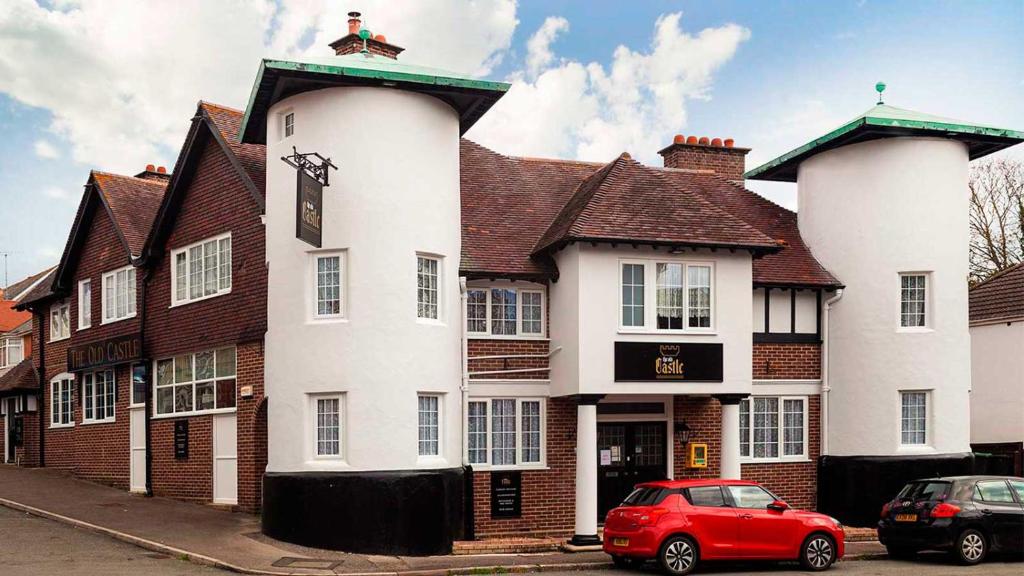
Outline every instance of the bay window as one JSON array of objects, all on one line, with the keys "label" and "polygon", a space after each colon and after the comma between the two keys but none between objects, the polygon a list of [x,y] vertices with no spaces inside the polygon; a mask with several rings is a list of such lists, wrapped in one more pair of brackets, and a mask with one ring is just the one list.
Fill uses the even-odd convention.
[{"label": "bay window", "polygon": [[156,361],[156,380],[154,388],[157,415],[164,415],[202,412],[235,408],[236,374],[236,350],[232,347],[216,349]]},{"label": "bay window", "polygon": [[136,270],[130,266],[106,273],[102,277],[102,288],[103,292],[102,307],[102,313],[103,323],[107,323],[134,317],[136,313]]},{"label": "bay window", "polygon": [[[619,320],[621,329],[633,331],[709,331],[714,328],[713,313],[714,306],[713,289],[714,273],[713,264],[676,261],[637,260],[620,262],[620,305]],[[653,310],[645,304],[653,298]]]},{"label": "bay window", "polygon": [[212,297],[230,292],[232,284],[232,254],[231,233],[226,233],[171,252],[172,305],[177,305]]},{"label": "bay window", "polygon": [[469,401],[467,417],[467,450],[468,462],[479,467],[531,467],[542,466],[544,461],[544,403],[542,399],[526,398],[492,398],[488,399],[473,399]]},{"label": "bay window", "polygon": [[806,397],[789,397],[753,396],[740,402],[740,457],[754,461],[804,460],[808,457],[807,446],[807,418],[808,402]]},{"label": "bay window", "polygon": [[472,287],[467,290],[466,330],[472,336],[522,337],[529,338],[543,337],[545,331],[545,309],[544,294],[543,290],[495,286],[493,287]]},{"label": "bay window", "polygon": [[83,374],[82,395],[83,417],[83,423],[114,422],[115,414],[116,386],[114,372],[112,369]]}]

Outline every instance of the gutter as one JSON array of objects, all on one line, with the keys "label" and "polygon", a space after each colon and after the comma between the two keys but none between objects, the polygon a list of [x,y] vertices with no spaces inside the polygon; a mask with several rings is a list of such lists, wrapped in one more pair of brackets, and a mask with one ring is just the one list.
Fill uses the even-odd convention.
[{"label": "gutter", "polygon": [[843,295],[843,289],[838,289],[835,295],[824,303],[824,311],[822,317],[822,348],[821,371],[821,400],[820,419],[821,437],[819,455],[829,455],[828,433],[829,395],[830,390],[829,381],[829,319],[831,306],[839,301]]},{"label": "gutter", "polygon": [[[152,392],[152,384],[155,374],[151,374],[152,363],[147,360],[145,331],[147,312],[147,298],[148,286],[152,276],[153,267],[146,267],[142,280],[142,288],[139,305],[141,309],[139,328],[141,344],[141,356],[145,366],[146,377],[144,411],[145,455],[145,493],[147,497],[153,496],[152,483],[152,445],[151,436]],[[133,393],[133,389],[129,388],[129,396]],[[129,397],[129,404],[133,398]]]}]

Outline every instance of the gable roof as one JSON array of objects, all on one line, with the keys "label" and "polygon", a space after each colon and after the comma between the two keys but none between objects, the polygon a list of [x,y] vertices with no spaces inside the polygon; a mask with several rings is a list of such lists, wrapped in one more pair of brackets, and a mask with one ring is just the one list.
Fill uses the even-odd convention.
[{"label": "gable roof", "polygon": [[996,274],[971,288],[969,294],[969,318],[971,323],[994,323],[1004,321],[1024,319],[1024,263],[1019,263]]},{"label": "gable roof", "polygon": [[9,285],[3,291],[3,298],[13,301],[17,301],[27,294],[31,288],[36,287],[34,286],[55,270],[56,266],[51,266],[41,271]]},{"label": "gable roof", "polygon": [[534,252],[539,253],[554,249],[573,241],[618,241],[673,246],[744,248],[760,254],[780,250],[775,241],[747,223],[710,203],[688,186],[673,182],[663,176],[660,171],[642,165],[624,154],[584,180],[536,245]]},{"label": "gable roof", "polygon": [[37,392],[39,389],[37,371],[32,367],[32,358],[26,358],[10,369],[0,377],[0,396],[9,395],[24,392]]},{"label": "gable roof", "polygon": [[201,157],[207,145],[213,142],[221,149],[239,180],[261,213],[265,211],[265,149],[264,145],[242,144],[237,140],[242,111],[206,102],[200,101],[176,163],[166,192],[163,196],[148,238],[143,249],[142,259],[148,259],[161,252],[173,226],[175,217],[187,190],[197,173]]}]

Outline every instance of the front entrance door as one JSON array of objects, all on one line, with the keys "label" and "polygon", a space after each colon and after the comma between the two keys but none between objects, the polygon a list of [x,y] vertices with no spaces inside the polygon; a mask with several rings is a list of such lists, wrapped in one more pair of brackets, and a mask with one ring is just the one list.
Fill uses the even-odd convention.
[{"label": "front entrance door", "polygon": [[5,404],[5,417],[4,421],[5,425],[4,436],[4,462],[13,462],[16,458],[15,433],[15,429],[17,398],[8,398],[3,400]]},{"label": "front entrance door", "polygon": [[646,422],[628,423],[598,423],[598,521],[602,523],[608,511],[619,505],[638,483],[667,479],[666,454],[666,422]]},{"label": "front entrance door", "polygon": [[236,414],[221,414],[213,417],[213,502],[220,504],[237,504],[237,421]]}]

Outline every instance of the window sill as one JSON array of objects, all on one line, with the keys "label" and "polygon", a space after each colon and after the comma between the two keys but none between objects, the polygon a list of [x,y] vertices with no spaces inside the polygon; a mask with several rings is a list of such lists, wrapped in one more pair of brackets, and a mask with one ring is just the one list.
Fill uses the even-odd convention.
[{"label": "window sill", "polygon": [[547,471],[551,469],[546,464],[530,464],[506,466],[492,466],[485,464],[467,464],[471,466],[474,472],[493,472],[516,471]]},{"label": "window sill", "polygon": [[81,325],[77,327],[77,332],[80,332],[88,329],[92,327],[91,324],[90,325],[82,326]]},{"label": "window sill", "polygon": [[100,322],[102,326],[113,324],[127,320],[133,319],[133,318],[137,317],[137,311],[136,313],[128,316],[118,318],[110,319],[106,319]]},{"label": "window sill", "polygon": [[416,461],[417,465],[431,467],[435,467],[446,466],[448,463],[447,459],[442,456],[436,456],[432,455],[430,456],[418,456]]},{"label": "window sill", "polygon": [[927,445],[901,445],[897,449],[898,452],[902,454],[931,454],[936,452],[936,450],[933,446]]},{"label": "window sill", "polygon": [[617,333],[621,335],[653,335],[664,336],[668,335],[685,336],[718,336],[718,331],[711,329],[687,329],[683,330],[647,329],[637,329],[625,327],[619,327]]},{"label": "window sill", "polygon": [[115,417],[99,420],[83,420],[80,424],[84,426],[87,425],[92,425],[111,424],[116,422],[116,415]]},{"label": "window sill", "polygon": [[348,470],[353,467],[342,457],[315,457],[312,459],[307,459],[304,464],[311,468],[322,470],[329,470],[333,471],[338,470]]},{"label": "window sill", "polygon": [[740,462],[742,464],[778,464],[801,463],[809,463],[813,461],[804,455],[799,457],[776,458],[766,459],[758,459],[741,457]]},{"label": "window sill", "polygon": [[322,317],[313,317],[307,320],[306,324],[311,326],[316,325],[349,324],[349,318],[342,316],[324,316]]},{"label": "window sill", "polygon": [[417,317],[416,320],[417,324],[432,326],[437,326],[442,327],[447,325],[446,322],[439,319],[423,318]]},{"label": "window sill", "polygon": [[467,333],[467,338],[470,340],[519,340],[542,341],[549,341],[548,337],[541,335],[493,335],[478,333]]},{"label": "window sill", "polygon": [[58,342],[70,339],[70,335],[66,336],[57,338],[51,338],[46,342],[50,343]]},{"label": "window sill", "polygon": [[171,309],[195,303],[204,301],[218,297],[227,295],[231,293],[233,289],[229,288],[223,291],[219,291],[213,294],[201,297],[179,301],[173,301],[169,307]]},{"label": "window sill", "polygon": [[152,420],[156,420],[182,418],[187,418],[201,416],[223,414],[233,413],[237,412],[237,407],[230,408],[184,412],[180,412],[161,414],[156,414],[150,417]]},{"label": "window sill", "polygon": [[897,333],[915,334],[924,334],[931,333],[935,331],[933,328],[927,327],[898,327],[896,330]]},{"label": "window sill", "polygon": [[74,423],[70,423],[68,424],[50,424],[49,429],[65,429],[72,428],[76,425]]}]

